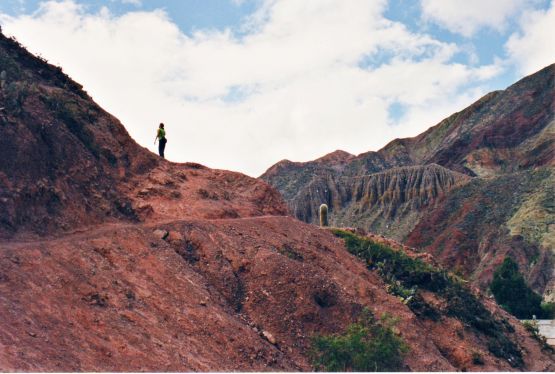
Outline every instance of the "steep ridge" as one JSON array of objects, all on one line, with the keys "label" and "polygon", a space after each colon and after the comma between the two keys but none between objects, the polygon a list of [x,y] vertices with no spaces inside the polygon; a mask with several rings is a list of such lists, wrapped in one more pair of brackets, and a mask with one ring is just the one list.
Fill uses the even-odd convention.
[{"label": "steep ridge", "polygon": [[[71,231],[78,227],[116,221],[137,222],[149,216],[171,218],[187,216],[214,218],[221,216],[235,217],[269,214],[284,214],[286,210],[278,194],[264,183],[237,173],[209,170],[197,164],[175,165],[160,159],[135,143],[119,121],[96,105],[77,83],[70,80],[61,70],[31,55],[15,41],[0,35],[0,68],[2,76],[0,94],[0,198],[0,238],[32,233],[42,235]],[[214,201],[218,199],[223,203],[197,210],[194,201],[204,200]],[[177,209],[173,202],[186,198],[191,204]],[[149,204],[150,200],[156,202],[159,196],[166,204]],[[233,193],[225,192],[233,187]]]},{"label": "steep ridge", "polygon": [[554,88],[555,78],[555,65],[551,65],[530,76],[523,79],[503,91],[490,93],[468,108],[452,116],[427,132],[414,139],[409,147],[412,159],[419,163],[434,162],[454,170],[482,176],[503,174],[531,168],[554,165],[554,148],[553,127],[555,104]]},{"label": "steep ridge", "polygon": [[132,141],[120,123],[93,103],[79,85],[71,81],[60,69],[44,63],[28,53],[12,40],[0,35],[1,98],[0,127],[2,134],[0,138],[0,236],[9,236],[21,229],[30,229],[44,234],[57,229],[69,229],[78,225],[101,221],[107,218],[122,219],[135,219],[132,213],[128,208],[129,202],[111,186],[135,173],[139,174],[159,163],[155,157],[139,147]]},{"label": "steep ridge", "polygon": [[496,175],[513,172],[529,168],[554,165],[554,148],[553,127],[555,104],[554,90],[555,78],[555,63],[523,79],[502,91],[491,92],[460,112],[454,114],[414,138],[396,139],[377,152],[371,152],[356,156],[368,164],[371,159],[382,158],[390,168],[399,165],[436,163],[447,168],[474,176]]},{"label": "steep ridge", "polygon": [[[333,224],[358,227],[401,240],[440,256],[444,264],[475,280],[484,289],[491,278],[493,268],[508,254],[516,258],[532,286],[549,299],[555,294],[554,274],[549,269],[555,258],[555,245],[549,238],[553,236],[555,213],[553,209],[555,196],[550,192],[551,172],[555,163],[555,88],[555,65],[551,65],[503,90],[488,94],[467,108],[449,117],[417,137],[394,140],[377,152],[369,152],[329,164],[324,157],[313,162],[297,163],[285,160],[271,167],[260,177],[281,191],[293,215],[306,222],[317,222],[316,209],[322,203],[330,204],[330,219]],[[403,189],[406,176],[402,170],[425,170],[430,165],[441,165],[444,174],[454,173],[451,178],[424,178],[422,184]],[[390,175],[388,188],[370,188],[367,179],[380,180],[366,175]],[[462,219],[460,205],[475,213],[466,217],[464,231],[456,223]],[[491,197],[487,210],[480,206],[485,192]],[[466,251],[458,251],[456,243],[465,243]],[[440,193],[430,195],[422,191],[434,190]],[[545,176],[530,178],[530,173]]]},{"label": "steep ridge", "polygon": [[[280,195],[266,183],[237,173],[210,169],[195,163],[176,164],[161,160],[136,144],[118,121],[97,107],[83,91],[59,70],[30,55],[15,42],[1,36],[0,71],[6,71],[2,92],[1,138],[10,160],[1,166],[0,309],[0,371],[279,371],[312,370],[309,360],[311,336],[341,332],[366,309],[378,317],[387,312],[399,319],[396,333],[407,342],[411,353],[403,361],[403,370],[519,370],[552,371],[555,367],[554,357],[526,332],[521,324],[477,292],[463,294],[485,317],[483,328],[470,320],[464,305],[454,312],[433,290],[422,292],[425,304],[418,309],[393,293],[380,271],[347,252],[346,242],[330,232],[285,216],[286,207]],[[433,180],[458,179],[438,166],[431,166]],[[336,167],[352,156],[339,153],[320,162]],[[406,179],[416,186],[417,171],[406,170]],[[449,279],[445,272],[434,269],[433,274]],[[411,256],[427,259],[415,250]],[[53,96],[58,104],[48,105]],[[377,178],[385,184],[389,177]]]}]

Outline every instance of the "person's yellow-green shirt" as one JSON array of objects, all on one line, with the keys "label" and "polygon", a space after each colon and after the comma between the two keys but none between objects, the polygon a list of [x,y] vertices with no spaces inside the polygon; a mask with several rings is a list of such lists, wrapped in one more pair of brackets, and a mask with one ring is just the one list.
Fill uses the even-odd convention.
[{"label": "person's yellow-green shirt", "polygon": [[165,129],[161,128],[158,129],[158,133],[157,135],[158,139],[165,139]]}]

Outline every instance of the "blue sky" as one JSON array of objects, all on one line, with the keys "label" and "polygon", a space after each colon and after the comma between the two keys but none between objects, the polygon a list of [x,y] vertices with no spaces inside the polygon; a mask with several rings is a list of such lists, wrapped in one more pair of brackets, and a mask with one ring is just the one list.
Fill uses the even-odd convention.
[{"label": "blue sky", "polygon": [[[243,17],[253,12],[256,8],[256,1],[245,1],[240,3],[227,0],[171,0],[167,1],[157,0],[141,0],[141,2],[113,0],[104,1],[100,0],[87,0],[78,2],[85,5],[90,12],[98,12],[102,7],[106,7],[116,15],[138,10],[150,11],[158,9],[163,9],[168,13],[172,21],[178,25],[183,32],[190,33],[197,29],[234,27],[238,25]],[[13,15],[31,13],[37,10],[42,0],[3,0],[0,4],[0,11]]]},{"label": "blue sky", "polygon": [[167,123],[169,140],[167,155],[174,161],[196,161],[214,167],[238,170],[256,176],[283,157],[297,161],[310,160],[339,148],[355,154],[380,148],[395,137],[414,136],[453,112],[460,110],[491,90],[502,89],[555,60],[555,19],[554,0],[373,0],[232,0],[49,0],[3,0],[0,4],[0,23],[5,33],[14,36],[32,51],[63,67],[68,74],[81,83],[97,102],[119,118],[139,143],[152,149],[153,128],[160,120]]}]

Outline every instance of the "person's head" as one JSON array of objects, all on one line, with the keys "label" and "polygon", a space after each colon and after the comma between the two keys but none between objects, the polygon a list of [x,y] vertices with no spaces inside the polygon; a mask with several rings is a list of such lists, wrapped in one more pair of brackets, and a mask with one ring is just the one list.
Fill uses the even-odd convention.
[{"label": "person's head", "polygon": [[162,123],[160,123],[159,128],[164,128],[164,124]]}]

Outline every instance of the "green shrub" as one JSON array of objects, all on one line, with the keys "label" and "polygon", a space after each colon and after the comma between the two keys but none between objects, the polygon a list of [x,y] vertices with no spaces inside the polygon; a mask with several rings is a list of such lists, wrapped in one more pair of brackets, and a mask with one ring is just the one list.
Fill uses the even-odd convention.
[{"label": "green shrub", "polygon": [[338,229],[331,230],[337,236],[345,240],[346,247],[350,253],[365,260],[370,269],[378,269],[384,277],[401,281],[406,288],[410,288],[418,286],[431,291],[438,291],[444,289],[448,284],[448,280],[447,273],[432,266],[418,259],[414,259],[400,251],[396,251],[389,247],[375,242],[369,239],[360,237],[350,232]]},{"label": "green shrub", "polygon": [[509,257],[506,257],[502,264],[495,270],[492,282],[490,288],[498,304],[515,316],[520,319],[530,319],[534,315],[539,318],[544,318],[544,312],[541,307],[542,297],[528,287],[522,275],[520,274],[517,263]]},{"label": "green shrub", "polygon": [[[512,366],[520,368],[523,364],[522,355],[517,344],[512,341],[508,334],[514,332],[512,326],[504,320],[497,320],[457,277],[451,276],[446,272],[420,260],[411,258],[402,251],[396,251],[389,247],[341,229],[333,229],[332,232],[337,236],[344,239],[347,250],[352,254],[366,261],[369,270],[376,270],[388,286],[388,291],[400,297],[416,315],[433,320],[439,320],[444,315],[455,318],[459,320],[477,332],[484,334],[488,337],[488,348],[495,356],[506,359]],[[446,307],[442,310],[437,310],[425,302],[419,293],[418,288],[426,289],[435,293],[446,301]]]},{"label": "green shrub", "polygon": [[422,318],[429,319],[433,321],[437,321],[441,319],[441,313],[434,307],[426,302],[419,293],[417,293],[409,299],[406,299],[404,302],[414,314]]},{"label": "green shrub", "polygon": [[401,371],[404,356],[408,351],[408,347],[401,338],[392,330],[397,321],[386,315],[378,322],[369,313],[365,313],[359,322],[349,325],[345,331],[341,334],[326,336],[317,336],[313,338],[312,343],[311,358],[313,366],[318,370],[338,372],[353,371]]},{"label": "green shrub", "polygon": [[525,329],[533,335],[535,335],[539,334],[539,330],[537,322],[534,320],[527,320],[522,322]]},{"label": "green shrub", "polygon": [[8,83],[4,83],[2,91],[3,91],[5,109],[11,114],[16,116],[22,114],[24,105],[26,100],[29,95],[30,91],[30,84],[26,82],[14,82]]}]

